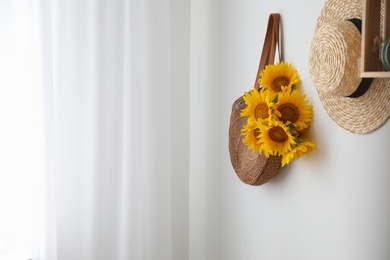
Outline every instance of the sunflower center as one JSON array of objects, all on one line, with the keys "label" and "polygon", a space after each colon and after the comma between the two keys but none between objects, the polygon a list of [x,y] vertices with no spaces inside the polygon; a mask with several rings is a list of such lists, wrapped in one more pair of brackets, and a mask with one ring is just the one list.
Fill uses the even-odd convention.
[{"label": "sunflower center", "polygon": [[275,78],[275,79],[272,84],[272,89],[276,92],[280,92],[282,91],[281,87],[284,86],[288,86],[290,82],[289,79],[283,76],[282,76]]},{"label": "sunflower center", "polygon": [[276,127],[272,127],[269,131],[269,137],[275,142],[280,143],[284,143],[287,139],[288,141],[288,137],[286,133],[283,128],[279,126],[274,126]]},{"label": "sunflower center", "polygon": [[299,116],[299,112],[297,106],[293,105],[295,104],[288,103],[284,103],[279,106],[278,110],[281,114],[281,116],[280,118],[283,123],[285,123],[288,121],[292,123],[294,123],[298,120]]},{"label": "sunflower center", "polygon": [[257,119],[262,118],[260,119],[264,119],[268,118],[269,114],[268,113],[268,105],[266,103],[262,102],[257,105],[254,111],[255,118]]}]

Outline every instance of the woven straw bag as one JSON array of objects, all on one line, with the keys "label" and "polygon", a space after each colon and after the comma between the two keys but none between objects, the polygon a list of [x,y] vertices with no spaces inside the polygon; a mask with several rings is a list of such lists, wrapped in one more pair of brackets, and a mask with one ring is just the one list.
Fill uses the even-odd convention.
[{"label": "woven straw bag", "polygon": [[[239,112],[247,106],[242,96],[233,103],[229,129],[229,148],[231,163],[239,179],[246,184],[257,186],[261,185],[267,182],[277,175],[281,166],[281,156],[271,156],[268,158],[258,152],[254,153],[243,143],[243,136],[241,131],[247,122],[247,117],[241,117]],[[274,63],[276,48],[278,46],[279,61],[282,61],[280,29],[280,14],[270,14],[260,62],[255,82],[255,88],[259,90],[259,82],[260,72],[264,69],[266,65]]]}]

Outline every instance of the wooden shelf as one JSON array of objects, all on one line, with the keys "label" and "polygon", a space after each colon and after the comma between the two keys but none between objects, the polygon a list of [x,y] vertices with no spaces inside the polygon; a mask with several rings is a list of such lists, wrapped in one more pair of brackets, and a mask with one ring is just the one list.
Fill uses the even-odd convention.
[{"label": "wooden shelf", "polygon": [[[378,45],[375,49],[374,39],[378,36],[381,37],[381,41],[383,42],[390,37],[390,16],[390,0],[363,0],[363,9],[362,32],[362,51],[360,68],[360,77],[372,77],[377,78],[390,77],[390,71],[386,71],[380,59],[380,50]],[[384,15],[382,22],[380,16],[381,7],[384,8]]]}]

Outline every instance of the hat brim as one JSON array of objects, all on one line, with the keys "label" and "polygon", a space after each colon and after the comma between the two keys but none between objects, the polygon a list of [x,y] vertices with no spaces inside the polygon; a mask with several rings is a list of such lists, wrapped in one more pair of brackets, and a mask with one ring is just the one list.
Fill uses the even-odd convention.
[{"label": "hat brim", "polygon": [[[317,87],[317,91],[324,107],[331,119],[341,127],[353,133],[364,134],[370,133],[378,128],[386,122],[390,116],[390,78],[375,78],[368,91],[362,96],[357,98],[340,97],[321,92]],[[347,20],[353,18],[358,18],[362,19],[362,14],[363,6],[361,0],[327,0],[318,19],[315,27],[315,31],[323,25],[337,21]]]},{"label": "hat brim", "polygon": [[384,124],[388,119],[390,115],[389,111],[390,105],[390,79],[380,79],[378,78],[373,80],[372,84],[368,90],[364,95],[357,98],[339,97],[324,93],[318,92],[320,99],[324,107],[331,119],[341,127],[353,133],[362,134],[366,134],[375,130]]}]

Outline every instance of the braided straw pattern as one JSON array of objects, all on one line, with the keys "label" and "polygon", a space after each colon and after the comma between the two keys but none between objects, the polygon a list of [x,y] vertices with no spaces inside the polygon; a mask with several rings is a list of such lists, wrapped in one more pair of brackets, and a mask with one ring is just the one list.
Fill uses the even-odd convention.
[{"label": "braided straw pattern", "polygon": [[[390,78],[378,78],[374,79],[369,89],[363,96],[356,98],[343,97],[348,95],[352,89],[357,87],[356,83],[357,67],[354,69],[355,65],[349,63],[356,63],[355,59],[360,56],[361,37],[355,38],[351,38],[356,42],[352,44],[350,37],[356,37],[349,26],[343,27],[344,21],[353,18],[362,18],[362,0],[327,0],[317,21],[315,29],[309,57],[309,71],[314,84],[325,109],[334,122],[335,122],[341,127],[353,133],[364,134],[369,133],[378,128],[386,122],[390,116]],[[327,83],[331,86],[326,86],[326,74],[330,75]],[[339,35],[340,32],[346,32],[345,38]],[[320,39],[321,35],[327,39]],[[339,49],[334,46],[340,44]],[[341,68],[344,62],[345,69]],[[338,32],[332,37],[332,33]],[[331,57],[328,62],[327,57]],[[324,73],[320,72],[324,68]],[[322,60],[322,63],[316,60]],[[332,48],[328,47],[329,44]]]},{"label": "braided straw pattern", "polygon": [[232,110],[229,131],[229,149],[231,162],[236,173],[240,180],[245,183],[250,185],[257,186],[261,185],[267,182],[277,175],[281,166],[281,157],[272,156],[268,158],[258,153],[254,153],[250,150],[247,147],[242,141],[243,137],[241,133],[241,129],[247,122],[247,117],[241,117],[240,112],[246,104],[241,96],[240,98],[236,100],[232,106]]},{"label": "braided straw pattern", "polygon": [[315,29],[316,30],[322,25],[331,23],[337,21],[347,20],[351,18],[357,18],[362,19],[362,13],[363,7],[362,0],[329,0],[325,3],[317,22]]},{"label": "braided straw pattern", "polygon": [[359,30],[350,22],[344,21],[326,24],[321,27],[314,33],[309,58],[309,68],[313,82],[319,91],[337,96],[345,97],[355,92],[361,81],[357,74],[358,68],[358,59],[360,56],[360,46],[361,36]]},{"label": "braided straw pattern", "polygon": [[370,133],[385,123],[389,117],[390,99],[390,79],[383,79],[375,79],[370,88],[363,96],[356,98],[337,97],[324,93],[318,92],[324,107],[331,118],[341,127],[353,133],[364,134]]}]

